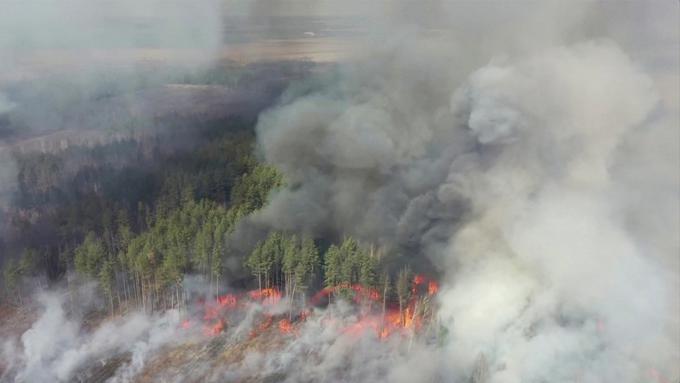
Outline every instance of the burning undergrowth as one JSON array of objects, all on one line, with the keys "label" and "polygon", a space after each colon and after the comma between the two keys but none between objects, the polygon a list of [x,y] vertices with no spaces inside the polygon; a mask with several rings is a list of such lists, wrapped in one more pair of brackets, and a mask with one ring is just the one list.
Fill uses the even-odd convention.
[{"label": "burning undergrowth", "polygon": [[[225,294],[212,301],[197,302],[198,310],[189,318],[179,323],[179,330],[197,335],[194,341],[173,347],[151,360],[139,376],[138,381],[232,381],[241,382],[284,381],[359,380],[380,379],[381,375],[389,373],[386,362],[401,359],[427,345],[431,346],[443,343],[445,335],[435,319],[437,283],[418,275],[413,278],[410,299],[401,312],[396,302],[387,302],[378,291],[358,285],[344,285],[322,290],[311,299],[308,306],[295,308],[275,289],[255,290],[239,294]],[[363,356],[369,350],[378,358],[365,360]],[[337,296],[337,301],[327,304],[332,295]]]},{"label": "burning undergrowth", "polygon": [[[190,331],[200,328],[205,336],[215,336],[225,333],[240,336],[244,335],[244,323],[252,324],[247,336],[256,337],[272,329],[278,330],[279,334],[300,336],[300,329],[308,320],[325,316],[324,323],[332,327],[337,327],[340,333],[353,334],[360,336],[370,333],[379,339],[386,339],[393,335],[398,336],[413,336],[434,325],[436,305],[435,298],[439,288],[437,281],[428,279],[422,275],[415,275],[412,279],[407,300],[399,304],[376,289],[358,284],[344,284],[323,289],[313,295],[306,306],[300,307],[282,296],[281,292],[274,288],[253,290],[245,293],[220,295],[216,299],[207,301],[203,299],[198,302],[199,310],[181,322],[180,327],[185,330]],[[332,300],[339,300],[352,309],[352,320],[343,324],[333,317]],[[350,311],[343,310],[344,315]]]},{"label": "burning undergrowth", "polygon": [[[83,301],[74,306],[68,293],[42,293],[38,298],[40,317],[18,338],[8,337],[3,346],[3,369],[0,381],[75,381],[79,382],[214,381],[281,381],[322,380],[333,375],[337,379],[344,379],[347,371],[361,375],[362,379],[378,374],[379,370],[357,368],[356,352],[369,350],[385,356],[394,354],[403,357],[424,344],[442,344],[445,334],[436,319],[438,282],[416,274],[411,280],[408,300],[401,305],[375,289],[357,285],[341,285],[319,291],[304,305],[293,303],[275,288],[229,293],[210,299],[198,297],[183,310],[172,310],[155,314],[130,313],[126,315],[107,319],[105,315],[96,315],[98,304],[95,298],[81,290],[75,299]],[[328,350],[343,351],[337,360],[328,360]],[[301,373],[316,364],[320,369]]]}]

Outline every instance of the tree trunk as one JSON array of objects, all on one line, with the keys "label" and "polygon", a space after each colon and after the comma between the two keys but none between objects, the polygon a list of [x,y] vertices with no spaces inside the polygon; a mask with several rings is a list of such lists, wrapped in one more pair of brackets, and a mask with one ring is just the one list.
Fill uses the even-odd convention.
[{"label": "tree trunk", "polygon": [[113,295],[112,292],[109,292],[109,296],[110,306],[110,313],[112,317],[114,313],[113,299]]},{"label": "tree trunk", "polygon": [[400,322],[400,326],[403,327],[405,326],[405,314],[403,308],[403,301],[400,297],[399,302],[399,306]]},{"label": "tree trunk", "polygon": [[294,285],[293,286],[290,300],[289,317],[289,321],[292,317],[293,301],[295,293],[296,285],[297,285],[296,282],[292,284]]},{"label": "tree trunk", "polygon": [[147,312],[146,295],[147,297],[144,280],[140,278],[140,286],[141,290],[140,293],[141,295],[141,299],[143,310],[146,314]]},{"label": "tree trunk", "polygon": [[387,286],[388,288],[387,282],[387,278],[385,281],[383,296],[382,308],[381,327],[381,336],[383,332],[385,327],[385,320],[386,306],[386,302]]}]

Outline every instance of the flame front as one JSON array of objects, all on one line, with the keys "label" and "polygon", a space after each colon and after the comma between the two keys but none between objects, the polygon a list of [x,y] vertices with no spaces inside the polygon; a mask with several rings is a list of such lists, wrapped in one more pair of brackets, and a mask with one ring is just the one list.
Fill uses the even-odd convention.
[{"label": "flame front", "polygon": [[[424,324],[431,316],[433,300],[439,289],[438,283],[421,275],[415,275],[412,282],[410,299],[401,310],[394,302],[388,302],[377,289],[355,284],[344,284],[323,289],[311,298],[309,306],[296,313],[291,312],[275,315],[263,312],[250,333],[250,338],[259,336],[273,329],[284,335],[298,335],[298,327],[314,314],[314,306],[328,302],[324,298],[330,299],[332,294],[342,294],[356,304],[358,312],[357,319],[351,323],[341,326],[341,333],[353,336],[361,336],[372,333],[379,339],[384,340],[395,334],[402,336],[412,335],[422,330]],[[216,336],[226,331],[233,316],[242,318],[247,308],[257,304],[267,307],[280,303],[283,294],[275,288],[267,288],[250,291],[242,294],[227,294],[218,296],[215,301],[202,302],[203,314],[203,333],[208,336]],[[181,329],[188,330],[193,327],[193,320],[187,319],[180,323]]]}]

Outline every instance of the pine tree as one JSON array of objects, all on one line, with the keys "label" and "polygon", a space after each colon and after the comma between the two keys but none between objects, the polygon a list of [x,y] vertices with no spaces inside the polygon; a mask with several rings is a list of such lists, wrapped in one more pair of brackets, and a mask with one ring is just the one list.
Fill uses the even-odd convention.
[{"label": "pine tree", "polygon": [[295,273],[298,261],[298,254],[300,251],[297,237],[294,235],[286,239],[284,244],[282,264],[282,269],[285,281],[286,295],[289,299],[292,299],[295,291]]},{"label": "pine tree", "polygon": [[211,271],[212,277],[215,281],[215,296],[219,295],[219,289],[220,279],[222,275],[222,258],[224,254],[224,239],[220,227],[216,227],[213,236],[213,241],[214,245],[212,250],[211,263]]},{"label": "pine tree", "polygon": [[245,264],[246,268],[250,269],[252,274],[257,278],[258,282],[258,288],[262,291],[263,262],[263,242],[258,242],[258,243],[246,259]]},{"label": "pine tree", "polygon": [[341,268],[340,266],[341,278],[341,283],[350,284],[357,282],[358,276],[358,259],[360,256],[360,252],[358,244],[352,237],[347,237],[343,242],[340,248]]},{"label": "pine tree", "polygon": [[208,231],[205,226],[196,234],[194,242],[194,252],[195,256],[194,261],[195,265],[200,272],[207,277],[210,260],[210,256],[212,248],[212,239]]},{"label": "pine tree", "polygon": [[133,237],[127,213],[125,210],[121,209],[118,214],[117,220],[117,224],[116,243],[118,252],[126,252],[128,246]]},{"label": "pine tree", "polygon": [[376,286],[376,279],[377,259],[364,252],[358,253],[359,269],[359,283],[366,288],[372,288]]},{"label": "pine tree", "polygon": [[106,296],[109,298],[110,308],[111,315],[113,313],[114,308],[113,306],[114,278],[114,266],[112,260],[106,260],[103,264],[99,273],[99,283]]},{"label": "pine tree", "polygon": [[[330,289],[335,289],[342,281],[342,261],[340,249],[335,245],[331,245],[328,249],[324,257],[324,285]],[[335,295],[334,290],[331,295]],[[329,296],[329,304],[330,302],[330,294]]]},{"label": "pine tree", "polygon": [[342,277],[341,270],[342,262],[340,250],[336,245],[331,245],[328,249],[324,257],[324,277],[325,275],[324,283],[326,287],[331,288],[335,287],[342,282]]},{"label": "pine tree", "polygon": [[303,292],[310,287],[320,267],[319,251],[312,239],[307,237],[303,240],[300,252],[299,262],[298,262],[295,270],[296,278],[296,283]]},{"label": "pine tree", "polygon": [[74,262],[76,270],[78,273],[92,277],[97,277],[98,275],[99,269],[105,258],[105,249],[102,242],[93,232],[89,232],[82,244],[75,250],[75,255]]},{"label": "pine tree", "polygon": [[275,286],[280,287],[281,281],[281,273],[284,249],[285,248],[284,237],[282,233],[278,232],[274,232],[268,237],[267,242],[266,260],[268,279],[270,282],[267,287]]},{"label": "pine tree", "polygon": [[384,328],[385,322],[386,307],[388,292],[389,294],[390,284],[390,279],[389,275],[386,271],[382,277],[383,284],[382,303],[382,308],[381,333]]}]

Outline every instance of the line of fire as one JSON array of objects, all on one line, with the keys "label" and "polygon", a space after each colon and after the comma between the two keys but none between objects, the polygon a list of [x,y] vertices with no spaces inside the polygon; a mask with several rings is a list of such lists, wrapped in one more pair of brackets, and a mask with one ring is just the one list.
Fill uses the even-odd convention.
[{"label": "line of fire", "polygon": [[[357,284],[342,284],[317,291],[309,300],[301,304],[288,301],[280,290],[275,288],[263,288],[240,293],[229,293],[210,300],[201,299],[199,303],[200,309],[194,314],[188,314],[179,327],[185,330],[200,328],[206,336],[217,336],[225,332],[242,321],[248,312],[255,307],[266,308],[261,310],[250,332],[249,337],[255,337],[271,330],[276,330],[281,334],[294,336],[299,333],[298,328],[311,317],[318,314],[325,316],[321,319],[328,325],[340,326],[341,333],[356,336],[374,336],[382,340],[395,336],[410,337],[421,334],[434,337],[439,329],[436,325],[436,298],[439,288],[437,281],[421,274],[415,274],[410,278],[410,288],[405,296],[391,297],[386,286],[381,290]],[[338,323],[330,308],[330,303],[341,300],[354,310],[352,320]],[[276,306],[283,306],[283,310],[266,310]]]}]

